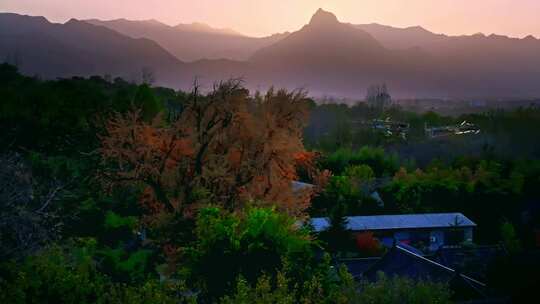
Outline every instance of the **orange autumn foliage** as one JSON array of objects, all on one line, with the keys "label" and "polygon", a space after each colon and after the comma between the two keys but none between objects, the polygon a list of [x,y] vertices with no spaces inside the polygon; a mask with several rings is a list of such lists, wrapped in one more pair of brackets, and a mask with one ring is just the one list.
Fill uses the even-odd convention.
[{"label": "orange autumn foliage", "polygon": [[141,202],[150,215],[164,212],[190,214],[199,206],[206,203],[219,204],[230,210],[241,208],[248,202],[272,205],[292,215],[302,215],[317,188],[294,192],[290,183],[297,179],[297,168],[302,167],[314,181],[324,181],[328,173],[321,173],[316,170],[315,163],[316,154],[305,151],[302,141],[302,131],[307,122],[308,114],[306,99],[302,92],[270,91],[266,94],[253,97],[236,80],[217,85],[212,92],[204,96],[199,94],[196,86],[176,121],[165,121],[159,114],[151,123],[143,120],[138,110],[124,114],[116,114],[106,123],[106,134],[101,139],[101,154],[105,170],[102,175],[106,185],[112,187],[122,184],[138,183],[146,187]]}]

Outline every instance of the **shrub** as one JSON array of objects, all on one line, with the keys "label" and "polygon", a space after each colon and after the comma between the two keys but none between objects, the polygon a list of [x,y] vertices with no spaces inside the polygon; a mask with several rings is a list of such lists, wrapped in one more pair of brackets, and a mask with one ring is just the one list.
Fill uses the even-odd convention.
[{"label": "shrub", "polygon": [[365,146],[356,151],[349,149],[340,149],[326,157],[322,164],[324,168],[327,168],[337,175],[343,174],[349,166],[366,165],[371,168],[375,176],[379,177],[384,176],[392,176],[399,168],[399,161],[397,155],[385,153],[384,149]]},{"label": "shrub", "polygon": [[179,284],[170,285],[161,284],[152,279],[146,280],[142,285],[130,285],[113,283],[110,278],[97,271],[93,259],[86,255],[81,250],[74,248],[70,249],[70,253],[58,247],[54,247],[48,250],[27,258],[22,263],[8,262],[0,263],[0,303],[75,303],[79,304],[92,303],[134,303],[185,303],[189,299],[184,299],[180,293],[183,287]]},{"label": "shrub", "polygon": [[241,304],[264,304],[277,303],[281,304],[298,303],[312,304],[335,303],[355,303],[355,299],[359,296],[356,290],[356,285],[351,275],[346,271],[345,267],[341,267],[334,275],[329,271],[318,272],[303,282],[296,282],[286,275],[286,271],[280,271],[273,277],[265,274],[260,277],[254,285],[250,285],[243,277],[239,277],[235,290],[233,294],[222,298],[221,303],[226,304],[240,303]]},{"label": "shrub", "polygon": [[356,244],[358,249],[362,255],[367,256],[380,256],[384,253],[384,249],[381,245],[378,239],[374,237],[372,232],[364,232],[356,235]]},{"label": "shrub", "polygon": [[389,278],[380,273],[377,281],[373,283],[365,282],[361,283],[359,291],[360,293],[356,303],[363,304],[363,303],[376,304],[406,304],[410,303],[419,304],[430,304],[439,303],[437,304],[451,303],[450,298],[451,294],[447,286],[438,283],[426,282],[421,281],[417,282],[406,278],[398,277]]},{"label": "shrub", "polygon": [[269,208],[249,208],[243,212],[230,213],[217,208],[207,208],[200,211],[196,226],[197,241],[188,251],[189,261],[184,270],[189,273],[190,281],[197,282],[197,286],[211,299],[216,299],[224,295],[226,291],[232,290],[239,274],[249,282],[255,282],[264,272],[272,276],[280,268],[283,260],[287,259],[295,270],[296,275],[301,276],[310,269],[309,264],[312,258],[312,248],[313,244],[308,231],[302,229],[297,226],[294,219]]}]

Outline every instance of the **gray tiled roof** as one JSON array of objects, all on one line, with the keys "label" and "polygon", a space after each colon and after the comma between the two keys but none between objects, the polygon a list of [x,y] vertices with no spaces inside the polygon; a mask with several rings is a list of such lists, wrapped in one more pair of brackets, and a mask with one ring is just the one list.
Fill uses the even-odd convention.
[{"label": "gray tiled roof", "polygon": [[[459,227],[473,227],[477,225],[461,213],[432,213],[430,214],[414,214],[392,215],[362,216],[354,216],[348,217],[348,229],[355,231],[370,230],[407,229],[451,227],[457,223]],[[317,232],[323,231],[329,227],[329,222],[327,218],[312,218],[311,223],[314,228]]]}]

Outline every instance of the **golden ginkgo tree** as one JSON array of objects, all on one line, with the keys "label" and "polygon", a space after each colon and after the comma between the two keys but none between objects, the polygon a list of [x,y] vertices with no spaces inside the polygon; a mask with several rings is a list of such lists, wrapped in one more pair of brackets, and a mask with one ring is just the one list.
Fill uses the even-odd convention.
[{"label": "golden ginkgo tree", "polygon": [[297,170],[300,166],[315,183],[323,183],[327,174],[317,171],[314,159],[316,155],[305,150],[302,140],[302,132],[308,118],[308,106],[304,92],[288,92],[284,90],[269,90],[266,94],[251,96],[239,81],[229,81],[215,86],[207,95],[200,94],[197,86],[183,106],[180,114],[172,121],[163,119],[163,115],[158,115],[151,121],[142,118],[140,111],[136,109],[125,114],[116,114],[106,124],[106,133],[101,138],[101,154],[104,165],[102,175],[106,185],[111,187],[128,183],[144,186],[141,202],[150,216],[173,213],[188,216],[205,203],[218,204],[230,210],[241,208],[248,202],[266,205],[273,205],[280,210],[294,216],[302,215],[317,187],[306,187],[300,190],[291,188],[291,183],[298,179]]}]

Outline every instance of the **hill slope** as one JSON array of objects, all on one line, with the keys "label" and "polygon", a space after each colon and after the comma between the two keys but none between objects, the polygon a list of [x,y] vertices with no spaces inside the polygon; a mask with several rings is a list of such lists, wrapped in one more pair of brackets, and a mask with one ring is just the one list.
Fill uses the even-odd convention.
[{"label": "hill slope", "polygon": [[5,58],[17,62],[22,71],[28,74],[36,74],[46,78],[110,74],[114,76],[121,76],[131,80],[140,79],[142,68],[150,68],[158,74],[165,76],[181,68],[184,64],[178,60],[154,42],[147,39],[133,39],[106,28],[93,25],[73,19],[64,24],[52,24],[42,17],[32,17],[13,14],[0,14],[0,58]]},{"label": "hill slope", "polygon": [[384,82],[388,84],[395,96],[411,98],[433,97],[458,99],[463,98],[530,98],[540,96],[540,87],[537,83],[540,76],[540,41],[531,37],[517,39],[494,35],[450,36],[434,34],[420,27],[401,29],[378,25],[356,25],[340,23],[333,14],[319,9],[308,25],[270,46],[257,51],[251,60],[259,67],[263,67],[280,86],[299,85],[320,93],[353,96],[361,96],[370,84]]},{"label": "hill slope", "polygon": [[[142,67],[150,67],[157,73],[158,84],[179,88],[189,88],[196,76],[206,88],[214,82],[232,77],[244,77],[248,88],[264,90],[272,85],[291,89],[306,88],[314,95],[331,95],[362,98],[371,84],[386,82],[393,96],[400,98],[438,98],[461,99],[492,98],[500,99],[517,98],[536,98],[540,96],[540,41],[532,37],[517,39],[494,35],[448,36],[435,34],[419,27],[400,29],[378,25],[354,25],[340,22],[333,14],[319,9],[307,25],[293,33],[274,37],[275,42],[256,45],[253,39],[233,32],[216,30],[198,25],[190,25],[181,30],[153,21],[114,21],[106,26],[73,20],[63,24],[53,24],[41,17],[31,17],[12,14],[0,14],[0,58],[19,62],[22,72],[50,77],[79,75],[108,74],[125,77],[129,80],[138,80]],[[180,61],[156,43],[148,39],[128,37],[120,32],[131,32],[135,36],[155,36],[177,46],[177,52],[197,52],[210,58],[187,63]],[[248,43],[235,45],[243,51],[230,50],[237,56],[250,58],[244,61],[225,59],[213,60],[212,50],[224,55],[220,43],[237,39]],[[192,44],[184,37],[197,37]],[[111,24],[115,24],[116,30],[110,30]]]},{"label": "hill slope", "polygon": [[185,61],[193,61],[205,59],[217,59],[246,60],[257,50],[278,41],[288,34],[278,34],[267,37],[259,38],[248,37],[227,29],[215,29],[205,24],[200,23],[188,24],[180,24],[174,27],[155,21],[133,21],[122,19],[108,21],[92,20],[87,20],[87,22],[112,29],[122,34],[135,38],[146,38],[155,41],[164,48],[179,59]]},{"label": "hill slope", "polygon": [[298,31],[270,46],[257,51],[251,59],[252,63],[265,70],[278,80],[278,85],[290,87],[290,83],[299,84],[315,92],[356,96],[363,96],[368,85],[379,82],[387,82],[394,89],[404,93],[406,86],[412,86],[412,83],[395,81],[407,71],[409,75],[417,72],[406,69],[410,66],[418,70],[424,70],[427,60],[419,60],[423,54],[417,51],[395,51],[384,48],[372,35],[349,24],[339,22],[336,16],[328,12],[319,9],[308,24]]}]

